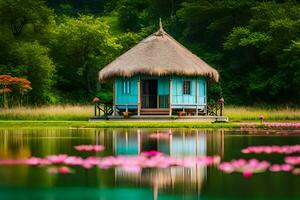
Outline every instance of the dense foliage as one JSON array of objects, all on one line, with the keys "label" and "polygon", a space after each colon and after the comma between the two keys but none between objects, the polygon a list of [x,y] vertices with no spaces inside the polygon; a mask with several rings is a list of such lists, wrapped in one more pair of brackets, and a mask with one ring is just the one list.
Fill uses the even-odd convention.
[{"label": "dense foliage", "polygon": [[210,98],[218,98],[223,95],[227,104],[259,104],[264,103],[297,105],[300,101],[300,25],[300,4],[294,0],[269,1],[247,0],[96,0],[51,0],[46,1],[38,0],[0,0],[0,74],[6,74],[27,78],[32,84],[33,90],[29,93],[31,104],[71,102],[90,102],[93,96],[98,95],[109,98],[112,84],[108,83],[100,86],[97,80],[97,72],[116,57],[131,47],[143,38],[157,29],[158,18],[162,17],[165,29],[180,42],[220,71],[221,77],[220,83],[210,85]]}]

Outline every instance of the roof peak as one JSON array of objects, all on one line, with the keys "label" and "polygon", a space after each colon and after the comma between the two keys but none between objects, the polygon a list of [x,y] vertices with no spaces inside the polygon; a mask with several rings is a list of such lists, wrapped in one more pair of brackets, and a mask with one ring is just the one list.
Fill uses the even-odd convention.
[{"label": "roof peak", "polygon": [[164,32],[162,21],[160,17],[159,19],[159,30],[154,34],[157,36],[162,36],[165,34],[165,30]]},{"label": "roof peak", "polygon": [[163,27],[161,18],[159,18],[159,30],[162,31],[163,29]]}]

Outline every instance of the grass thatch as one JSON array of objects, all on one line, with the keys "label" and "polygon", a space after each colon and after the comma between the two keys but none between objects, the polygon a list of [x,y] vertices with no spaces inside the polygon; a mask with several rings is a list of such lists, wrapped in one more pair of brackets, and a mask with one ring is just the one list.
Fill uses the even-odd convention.
[{"label": "grass thatch", "polygon": [[198,57],[183,46],[163,30],[159,30],[159,31],[151,35],[129,50],[115,60],[99,72],[99,79],[102,80],[117,76],[126,77],[130,77],[135,75],[144,74],[152,76],[165,76],[169,75],[192,76],[204,76],[218,82],[219,77],[219,73],[200,58]]}]

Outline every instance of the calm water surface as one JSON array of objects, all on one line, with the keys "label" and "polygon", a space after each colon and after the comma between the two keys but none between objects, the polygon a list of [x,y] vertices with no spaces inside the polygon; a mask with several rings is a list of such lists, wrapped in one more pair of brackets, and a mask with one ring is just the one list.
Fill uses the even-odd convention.
[{"label": "calm water surface", "polygon": [[[156,199],[160,200],[175,199],[205,199],[209,200],[230,199],[236,200],[261,199],[300,199],[300,177],[287,173],[273,173],[269,172],[257,174],[250,178],[244,178],[240,173],[226,174],[220,171],[215,167],[199,167],[189,168],[173,167],[165,169],[144,169],[138,173],[131,173],[116,169],[102,170],[95,167],[91,169],[86,169],[79,167],[73,167],[75,174],[48,174],[46,168],[20,165],[18,166],[0,166],[0,199],[10,199],[47,200],[66,199],[105,200],[136,199],[151,200]],[[148,150],[157,150],[169,155],[177,157],[208,155],[220,155],[223,162],[238,158],[248,158],[266,159],[275,163],[282,163],[284,155],[245,155],[241,153],[241,149],[255,145],[283,145],[300,144],[300,131],[249,130],[223,130],[183,129],[55,129],[51,128],[39,129],[10,129],[0,129],[0,159],[21,159],[33,156],[44,157],[49,155],[65,153],[71,155],[82,156],[135,155]],[[73,147],[82,144],[101,144],[106,147],[105,151],[96,153],[80,152],[75,151]],[[163,133],[163,137],[150,137],[158,133]]]}]

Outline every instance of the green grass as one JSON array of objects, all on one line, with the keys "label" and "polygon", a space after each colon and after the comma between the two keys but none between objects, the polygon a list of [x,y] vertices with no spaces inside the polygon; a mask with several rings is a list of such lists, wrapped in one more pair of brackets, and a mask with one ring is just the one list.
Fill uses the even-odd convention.
[{"label": "green grass", "polygon": [[[64,106],[60,105],[61,106],[54,106],[32,107],[20,107],[9,109],[0,109],[0,120],[20,120],[43,121],[83,121],[87,122],[90,116],[92,116],[95,108],[91,105],[83,106],[72,105],[68,105]],[[300,109],[291,109],[287,108],[275,109],[265,109],[249,107],[232,107],[226,106],[224,112],[225,115],[229,117],[230,121],[235,122],[241,122],[254,121],[258,122],[260,116],[264,116],[264,121],[275,121],[279,122],[286,121],[295,121],[300,120]],[[94,124],[103,124],[103,127],[106,123],[115,124],[111,122],[98,122]],[[176,119],[172,122],[163,122],[166,124],[172,124],[176,122]],[[127,124],[131,124],[134,122],[123,122]],[[157,123],[153,123],[154,126]],[[116,122],[118,124],[120,123]]]},{"label": "green grass", "polygon": [[224,113],[224,115],[228,116],[231,121],[259,121],[259,117],[262,116],[264,117],[264,121],[295,121],[300,120],[300,109],[284,108],[265,108],[247,107],[243,107],[225,106]]},{"label": "green grass", "polygon": [[47,127],[82,128],[238,128],[241,126],[236,123],[219,123],[197,122],[140,122],[127,122],[123,121],[119,122],[106,121],[102,122],[73,121],[21,121],[16,120],[10,121],[5,120],[0,122],[0,128],[24,128],[43,127]]},{"label": "green grass", "polygon": [[43,121],[47,120],[52,121],[87,121],[92,114],[93,116],[94,108],[91,104],[91,106],[81,106],[71,105],[67,105],[65,106],[53,106],[31,107],[19,107],[8,109],[0,109],[0,120],[39,120]]}]

